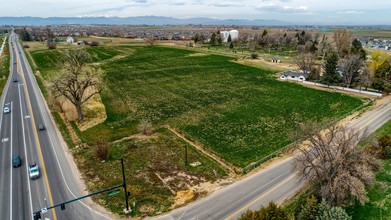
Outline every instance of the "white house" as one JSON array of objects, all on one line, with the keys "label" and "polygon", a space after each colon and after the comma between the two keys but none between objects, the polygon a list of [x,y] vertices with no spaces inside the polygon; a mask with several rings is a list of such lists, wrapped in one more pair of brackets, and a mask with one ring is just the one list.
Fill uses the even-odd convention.
[{"label": "white house", "polygon": [[302,81],[306,81],[308,79],[309,75],[307,74],[302,73],[298,72],[290,71],[286,71],[288,72],[285,72],[280,75],[280,79],[285,80],[289,80]]},{"label": "white house", "polygon": [[230,37],[231,35],[231,39],[232,41],[239,38],[239,32],[236,30],[232,30],[230,31],[222,31],[220,32],[222,40],[224,41],[222,42],[228,42],[229,35]]},{"label": "white house", "polygon": [[69,43],[74,43],[74,38],[70,36],[68,36],[66,42]]}]

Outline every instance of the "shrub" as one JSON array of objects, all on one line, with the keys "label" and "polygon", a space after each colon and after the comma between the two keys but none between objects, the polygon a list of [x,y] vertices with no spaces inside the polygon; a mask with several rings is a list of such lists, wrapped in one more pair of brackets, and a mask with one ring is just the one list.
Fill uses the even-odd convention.
[{"label": "shrub", "polygon": [[306,199],[305,203],[301,205],[301,208],[299,212],[296,217],[296,219],[301,220],[316,220],[319,210],[318,202],[317,198],[313,195],[312,195]]},{"label": "shrub", "polygon": [[[378,156],[382,159],[387,159],[391,158],[391,139],[390,135],[386,134],[388,135],[384,135],[379,138],[378,139],[378,146],[377,148],[378,152]],[[376,148],[376,145],[373,145],[372,148]]]},{"label": "shrub", "polygon": [[346,212],[343,208],[339,207],[332,207],[327,204],[325,200],[321,200],[323,201],[319,204],[319,212],[317,218],[316,216],[316,220],[337,220],[335,219],[342,220],[350,220],[352,219]]},{"label": "shrub", "polygon": [[141,119],[139,126],[139,130],[141,134],[146,135],[150,134],[152,128],[152,124],[147,120],[143,119],[142,121]]},{"label": "shrub", "polygon": [[94,150],[95,155],[98,159],[102,160],[106,160],[108,158],[109,154],[108,142],[100,140],[95,144],[93,148]]},{"label": "shrub", "polygon": [[384,150],[385,157],[388,159],[391,159],[391,146],[386,146]]},{"label": "shrub", "polygon": [[391,146],[391,137],[387,134],[382,136],[378,139],[378,141],[379,145],[383,148],[388,147],[386,146]]},{"label": "shrub", "polygon": [[239,219],[240,220],[276,220],[274,219],[283,220],[288,220],[288,217],[284,210],[277,206],[274,202],[270,202],[268,206],[264,207],[262,206],[258,211],[254,211],[248,210],[244,213],[243,213]]},{"label": "shrub", "polygon": [[30,48],[29,45],[25,45],[22,47],[26,48]]},{"label": "shrub", "polygon": [[88,45],[93,46],[99,46],[99,42],[97,41],[93,41]]},{"label": "shrub", "polygon": [[54,42],[48,41],[47,44],[47,48],[50,49],[56,49],[56,43]]},{"label": "shrub", "polygon": [[251,56],[252,59],[257,59],[258,58],[258,54],[254,53],[252,53]]}]

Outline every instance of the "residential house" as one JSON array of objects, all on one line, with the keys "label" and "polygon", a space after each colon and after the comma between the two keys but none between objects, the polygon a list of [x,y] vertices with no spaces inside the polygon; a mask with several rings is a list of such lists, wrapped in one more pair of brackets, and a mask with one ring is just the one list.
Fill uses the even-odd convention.
[{"label": "residential house", "polygon": [[289,80],[302,81],[306,81],[308,79],[309,75],[304,73],[296,72],[290,70],[290,71],[285,72],[280,75],[280,79],[285,80]]}]

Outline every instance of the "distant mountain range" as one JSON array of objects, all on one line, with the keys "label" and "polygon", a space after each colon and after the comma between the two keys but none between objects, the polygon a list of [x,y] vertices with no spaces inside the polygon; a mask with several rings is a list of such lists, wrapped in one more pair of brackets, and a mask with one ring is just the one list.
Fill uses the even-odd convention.
[{"label": "distant mountain range", "polygon": [[197,18],[181,19],[169,17],[153,16],[140,16],[138,17],[50,17],[46,18],[38,17],[0,17],[0,25],[28,26],[57,25],[69,24],[92,25],[155,25],[159,26],[168,25],[222,25],[229,26],[233,25],[242,26],[279,26],[294,25],[292,23],[276,20],[268,20],[256,19],[258,20],[230,19],[224,20],[208,18]]}]

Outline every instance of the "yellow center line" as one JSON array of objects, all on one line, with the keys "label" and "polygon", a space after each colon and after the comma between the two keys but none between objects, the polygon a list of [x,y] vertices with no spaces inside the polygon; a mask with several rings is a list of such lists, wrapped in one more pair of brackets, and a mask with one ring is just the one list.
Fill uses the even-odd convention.
[{"label": "yellow center line", "polygon": [[[36,128],[35,120],[34,115],[32,108],[30,97],[28,90],[27,85],[22,66],[20,57],[18,52],[17,51],[16,56],[17,56],[19,61],[17,67],[18,67],[20,71],[19,71],[22,75],[25,86],[25,90],[27,94],[27,97],[30,109],[34,131],[39,151],[39,155],[42,162],[42,166],[44,175],[45,182],[47,186],[50,205],[51,206],[53,206],[53,200],[50,186],[47,175],[46,168],[40,142]],[[54,208],[52,209],[53,219],[56,220],[57,220],[56,212]],[[13,46],[17,48],[17,46],[15,45]]]},{"label": "yellow center line", "polygon": [[285,183],[297,175],[295,174],[291,174],[291,175],[282,181],[280,182],[272,188],[267,191],[256,198],[249,203],[247,204],[237,211],[225,218],[224,220],[227,220],[233,218],[233,217],[241,212],[245,209],[246,209],[252,205],[260,199],[264,197],[277,188]]}]

